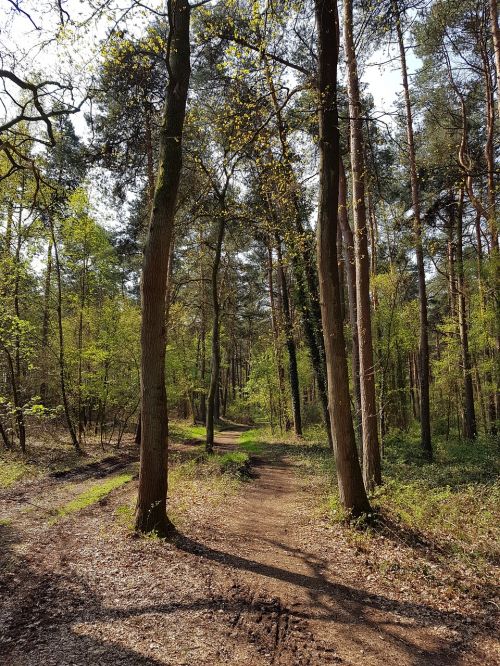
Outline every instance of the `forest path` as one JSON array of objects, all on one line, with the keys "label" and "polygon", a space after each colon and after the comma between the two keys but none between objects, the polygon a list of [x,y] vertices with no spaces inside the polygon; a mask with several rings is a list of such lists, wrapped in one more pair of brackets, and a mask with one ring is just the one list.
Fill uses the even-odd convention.
[{"label": "forest path", "polygon": [[[494,633],[487,620],[492,609],[476,616],[427,602],[424,580],[421,589],[402,590],[379,574],[373,555],[347,538],[345,532],[311,516],[314,500],[295,457],[284,455],[283,448],[269,446],[251,460],[253,478],[216,505],[207,498],[191,498],[187,521],[181,522],[180,532],[173,543],[132,535],[122,512],[133,506],[136,490],[135,481],[116,488],[108,497],[76,513],[53,521],[39,514],[29,519],[20,515],[0,526],[0,662],[14,666],[115,666],[215,666],[222,664],[245,666],[321,666],[329,664],[363,665],[456,666],[470,664],[494,664]],[[216,434],[217,450],[237,449],[241,429],[232,429]]]},{"label": "forest path", "polygon": [[120,451],[97,460],[88,461],[83,457],[77,466],[41,475],[24,483],[0,489],[0,515],[3,521],[15,521],[26,529],[51,516],[56,516],[58,511],[73,500],[93,488],[97,488],[100,483],[120,474],[128,474],[131,478],[133,469],[133,463],[137,461],[137,452],[129,450]]},{"label": "forest path", "polygon": [[[181,547],[225,568],[221,575],[231,577],[233,602],[239,605],[234,622],[235,632],[246,632],[250,639],[273,664],[393,664],[426,666],[433,664],[478,663],[457,654],[462,646],[462,638],[455,630],[457,616],[437,613],[424,604],[403,602],[366,591],[364,583],[369,583],[370,569],[361,566],[355,549],[330,530],[319,530],[311,523],[307,509],[310,499],[296,463],[285,456],[275,456],[271,450],[253,458],[254,479],[227,512],[212,523],[202,545],[181,537],[179,543]],[[217,443],[226,448],[237,444],[239,433],[228,431],[218,435]]]}]

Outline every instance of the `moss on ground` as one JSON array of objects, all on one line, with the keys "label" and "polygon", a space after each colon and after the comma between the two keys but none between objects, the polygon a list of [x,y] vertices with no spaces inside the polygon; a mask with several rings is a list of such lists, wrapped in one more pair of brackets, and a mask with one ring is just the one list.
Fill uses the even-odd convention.
[{"label": "moss on ground", "polygon": [[130,473],[125,473],[109,478],[93,485],[56,510],[56,515],[53,520],[56,520],[63,517],[80,511],[102,500],[114,490],[129,482],[134,476]]},{"label": "moss on ground", "polygon": [[39,472],[36,467],[28,463],[21,458],[11,454],[4,454],[0,460],[0,487],[6,488],[23,479],[36,476]]}]

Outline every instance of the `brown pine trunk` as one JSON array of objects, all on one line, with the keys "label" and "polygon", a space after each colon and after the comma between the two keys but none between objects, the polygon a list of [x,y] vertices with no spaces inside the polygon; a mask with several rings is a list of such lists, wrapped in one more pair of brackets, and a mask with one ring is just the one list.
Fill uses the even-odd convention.
[{"label": "brown pine trunk", "polygon": [[47,381],[48,367],[48,344],[50,320],[50,297],[52,269],[52,240],[49,239],[47,254],[47,259],[45,280],[44,293],[44,303],[42,321],[42,337],[41,341],[42,359],[42,371],[44,375],[40,385],[40,395],[42,404],[47,407],[48,399],[48,385]]},{"label": "brown pine trunk", "polygon": [[84,432],[84,407],[82,403],[82,399],[83,383],[82,379],[83,373],[83,340],[84,318],[84,313],[86,294],[86,258],[80,279],[80,295],[79,314],[78,337],[78,395],[77,399],[78,427],[78,443],[81,448]]},{"label": "brown pine trunk", "polygon": [[418,417],[418,410],[417,399],[413,367],[413,354],[408,355],[408,370],[410,390],[410,394],[412,409],[413,416],[416,420]]},{"label": "brown pine trunk", "polygon": [[6,450],[10,450],[11,448],[11,444],[8,438],[7,433],[5,429],[1,420],[0,421],[0,436],[4,444],[4,446]]},{"label": "brown pine trunk", "polygon": [[465,438],[470,440],[475,439],[477,432],[477,428],[475,412],[472,375],[472,365],[469,351],[468,336],[468,327],[466,307],[463,256],[462,221],[464,198],[463,186],[460,190],[460,197],[458,205],[456,209],[456,247],[457,269],[458,304],[458,318],[460,335],[464,381],[464,434]]},{"label": "brown pine trunk", "polygon": [[286,346],[288,352],[290,385],[292,400],[292,411],[294,427],[294,431],[298,438],[302,436],[302,428],[299,381],[297,361],[296,348],[293,332],[293,325],[289,299],[287,282],[283,264],[283,260],[281,246],[281,240],[277,235],[276,240],[277,249],[279,286],[280,287]]},{"label": "brown pine trunk", "polygon": [[159,164],[149,228],[144,253],[141,289],[142,309],[141,336],[141,448],[139,486],[136,513],[136,529],[143,532],[156,531],[163,536],[173,529],[166,515],[168,451],[167,447],[168,431],[165,377],[166,324],[165,320],[168,266],[176,202],[182,164],[182,138],[190,73],[190,8],[187,0],[168,0],[169,30],[167,59],[169,76],[160,136]]},{"label": "brown pine trunk", "polygon": [[339,224],[342,234],[345,257],[345,265],[348,296],[348,302],[349,320],[351,332],[351,362],[356,414],[355,420],[360,438],[362,442],[361,397],[359,366],[359,354],[357,312],[356,279],[356,266],[354,250],[354,237],[349,223],[347,201],[347,182],[342,158],[340,159],[339,188]]},{"label": "brown pine trunk", "polygon": [[218,410],[217,406],[218,400],[219,381],[220,369],[220,307],[218,291],[218,276],[221,258],[223,241],[225,232],[226,222],[225,213],[223,209],[219,222],[215,257],[212,269],[212,283],[211,281],[213,313],[211,365],[210,384],[207,399],[206,432],[206,451],[212,454],[214,443],[214,421],[218,419]]},{"label": "brown pine trunk", "polygon": [[356,288],[357,300],[357,317],[360,369],[361,409],[363,444],[363,476],[366,489],[370,491],[382,482],[380,452],[378,437],[374,363],[371,320],[370,285],[370,259],[368,249],[368,236],[365,188],[365,167],[362,111],[353,30],[353,15],[352,0],[344,0],[344,39],[348,73],[348,86],[353,207],[355,232]]},{"label": "brown pine trunk", "polygon": [[490,62],[486,48],[482,40],[480,50],[483,63],[484,88],[485,92],[486,137],[484,149],[484,153],[487,170],[487,219],[490,232],[492,253],[498,254],[499,249],[498,238],[498,231],[496,213],[495,151],[494,138],[495,129],[494,92]]},{"label": "brown pine trunk", "polygon": [[20,448],[24,454],[26,451],[26,430],[23,410],[20,398],[19,391],[18,380],[12,356],[9,350],[5,346],[4,349],[8,365],[14,406],[14,413],[16,422]]},{"label": "brown pine trunk", "polygon": [[457,292],[455,270],[455,260],[456,250],[454,236],[454,229],[453,218],[449,220],[448,229],[447,251],[448,257],[448,297],[450,313],[452,319],[456,320],[456,296]]},{"label": "brown pine trunk", "polygon": [[286,413],[286,405],[284,385],[284,371],[280,340],[280,334],[275,301],[273,274],[273,256],[271,244],[268,242],[268,280],[272,325],[274,344],[274,348],[277,371],[279,395],[278,396],[278,416],[280,431],[283,430],[287,418]]},{"label": "brown pine trunk", "polygon": [[415,250],[418,279],[420,342],[419,356],[420,392],[420,404],[421,444],[423,453],[428,460],[432,460],[432,445],[430,421],[430,404],[429,387],[430,375],[429,364],[428,313],[424,259],[422,241],[422,225],[420,209],[420,200],[413,128],[412,106],[410,97],[405,48],[401,23],[401,14],[398,5],[398,0],[392,0],[395,14],[406,110],[407,134],[414,227]]},{"label": "brown pine trunk", "polygon": [[[199,398],[199,419],[204,423],[206,423],[206,395],[205,391],[206,371],[206,331],[207,327],[206,320],[206,289],[204,268],[203,263],[203,259],[201,259],[200,264],[201,301],[200,326],[200,382],[201,390]],[[200,243],[203,241],[200,233]]]},{"label": "brown pine trunk", "polygon": [[52,211],[49,210],[47,215],[51,239],[54,251],[54,261],[56,282],[57,294],[57,317],[58,331],[59,353],[58,357],[59,365],[59,374],[61,394],[68,431],[70,435],[72,443],[77,452],[81,452],[73,421],[67,395],[66,382],[66,372],[65,349],[62,310],[62,283],[61,268],[54,224],[52,217]]},{"label": "brown pine trunk", "polygon": [[319,167],[320,183],[318,210],[317,243],[320,297],[328,381],[329,405],[340,499],[344,508],[355,517],[370,510],[357,454],[350,403],[346,351],[340,309],[340,298],[338,274],[337,237],[339,177],[339,138],[337,98],[337,74],[339,39],[338,14],[336,0],[315,0],[315,11],[318,34],[319,147],[320,161]]},{"label": "brown pine trunk", "polygon": [[[490,23],[494,50],[496,74],[497,82],[500,82],[500,32],[498,18],[498,11],[497,0],[490,0],[489,4],[490,6]],[[497,93],[498,114],[500,119],[500,95]]]},{"label": "brown pine trunk", "polygon": [[[492,288],[493,294],[497,294],[500,286],[500,270],[498,262],[499,252],[497,217],[496,199],[497,193],[495,151],[495,132],[494,87],[489,56],[483,39],[480,43],[485,85],[486,137],[484,151],[487,170],[487,219],[490,232],[491,244],[491,254],[493,263],[492,280]],[[495,345],[493,370],[493,391],[490,396],[490,413],[492,425],[492,434],[496,435],[496,423],[499,415],[500,397],[499,385],[500,379],[500,368],[498,360],[500,356],[500,322],[497,316],[495,333]],[[498,18],[497,16],[496,30],[493,36],[497,40],[494,44],[496,59],[498,55]]]},{"label": "brown pine trunk", "polygon": [[[345,290],[345,262],[344,255],[342,247],[342,238],[343,240],[340,224],[338,224],[337,231],[337,245],[339,280],[339,286],[341,297],[341,314],[343,322],[346,322],[346,313]],[[340,191],[339,196],[340,198]]]}]

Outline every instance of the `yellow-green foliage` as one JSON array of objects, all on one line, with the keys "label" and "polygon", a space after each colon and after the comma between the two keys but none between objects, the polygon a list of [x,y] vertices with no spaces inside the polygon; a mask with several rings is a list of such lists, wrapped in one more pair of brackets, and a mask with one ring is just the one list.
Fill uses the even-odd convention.
[{"label": "yellow-green foliage", "polygon": [[498,459],[495,444],[490,440],[480,438],[473,444],[435,437],[435,463],[425,464],[415,458],[414,451],[418,451],[418,438],[414,433],[388,437],[385,464],[385,484],[375,492],[372,503],[375,509],[388,512],[397,520],[413,529],[433,535],[436,539],[445,541],[452,551],[469,558],[493,558],[500,555],[500,486],[497,475]]},{"label": "yellow-green foliage", "polygon": [[35,467],[21,460],[14,458],[2,457],[0,464],[0,487],[8,487],[20,480],[27,477],[36,475],[37,471]]},{"label": "yellow-green foliage", "polygon": [[248,453],[237,451],[218,454],[208,455],[204,453],[172,468],[169,473],[169,515],[177,526],[181,525],[189,510],[199,504],[209,504],[217,506],[229,496],[235,494],[247,473]]},{"label": "yellow-green foliage", "polygon": [[174,440],[180,441],[187,440],[199,439],[201,443],[206,437],[206,427],[203,425],[195,425],[187,421],[171,421],[169,424],[169,437]]},{"label": "yellow-green foliage", "polygon": [[75,513],[89,506],[98,502],[108,495],[112,491],[130,481],[134,476],[130,473],[124,473],[93,485],[63,506],[57,509],[57,516],[60,517]]},{"label": "yellow-green foliage", "polygon": [[249,430],[242,433],[239,439],[238,443],[241,448],[246,452],[250,454],[256,454],[260,453],[263,449],[263,444],[260,438],[260,430]]}]

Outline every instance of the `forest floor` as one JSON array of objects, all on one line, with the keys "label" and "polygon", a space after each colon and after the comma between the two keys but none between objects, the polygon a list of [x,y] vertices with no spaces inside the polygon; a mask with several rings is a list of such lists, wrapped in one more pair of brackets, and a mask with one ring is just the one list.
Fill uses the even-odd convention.
[{"label": "forest floor", "polygon": [[[245,480],[234,474],[215,474],[212,461],[201,475],[195,469],[201,453],[197,439],[174,445],[170,511],[180,532],[171,544],[154,537],[138,538],[130,528],[136,484],[137,454],[132,442],[114,453],[10,484],[0,491],[0,662],[10,666],[93,665],[215,665],[220,664],[313,666],[326,664],[444,666],[500,664],[500,650],[495,631],[496,602],[493,568],[477,581],[473,570],[444,556],[439,549],[418,535],[393,527],[367,537],[362,530],[347,529],[317,515],[314,483],[286,446],[253,446],[250,464],[241,469]],[[217,434],[217,463],[222,471],[242,462],[239,428]]]}]

